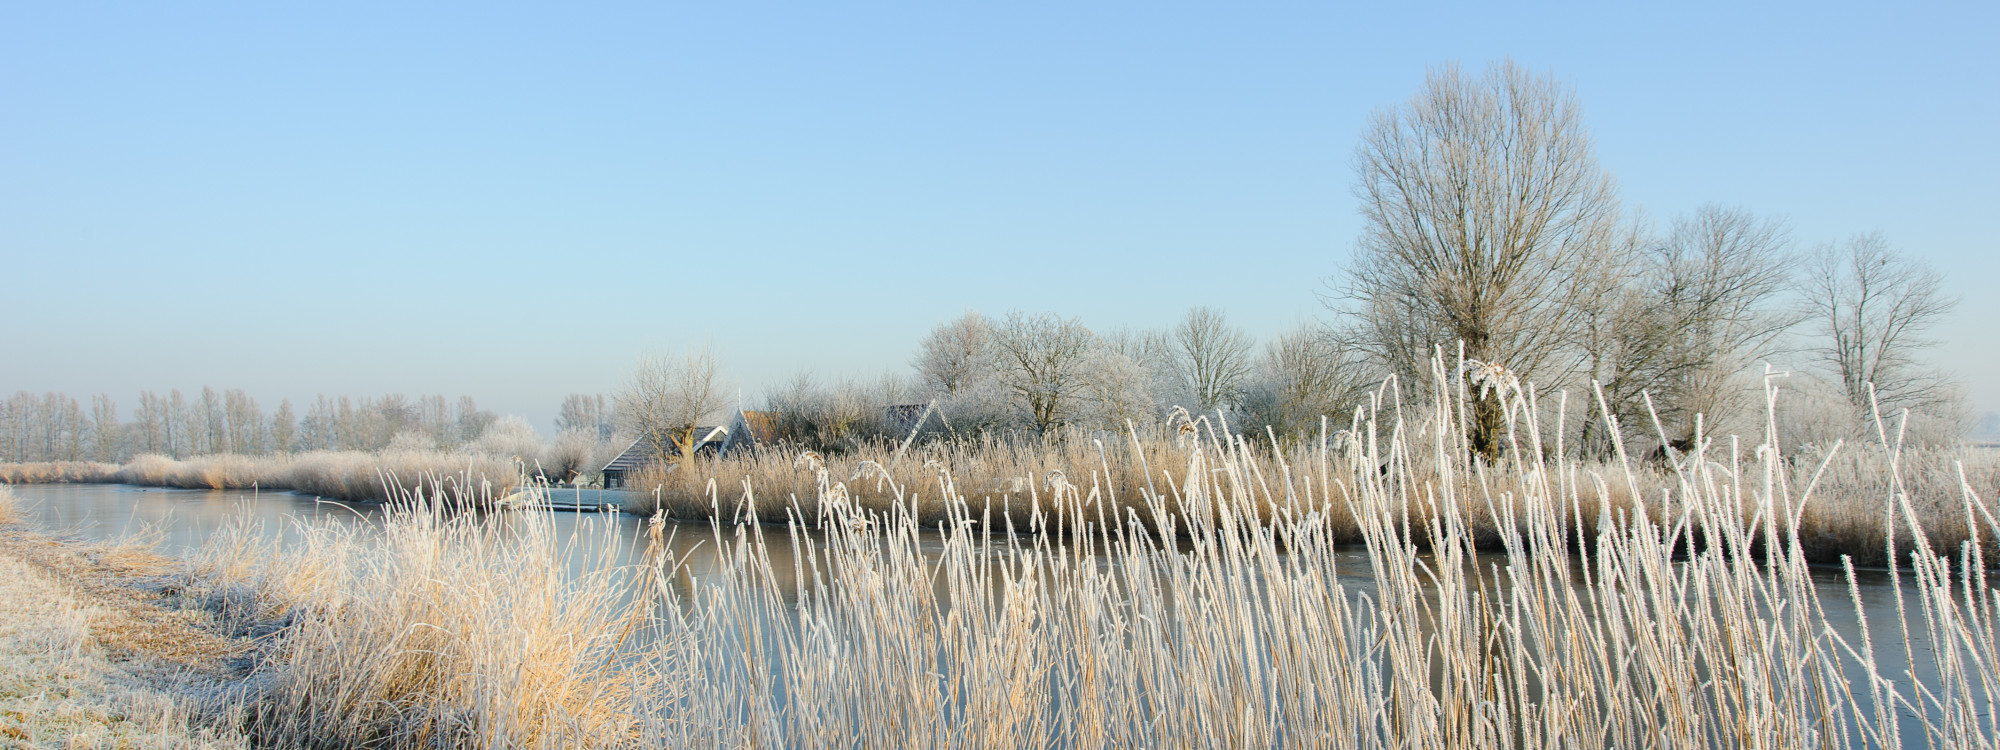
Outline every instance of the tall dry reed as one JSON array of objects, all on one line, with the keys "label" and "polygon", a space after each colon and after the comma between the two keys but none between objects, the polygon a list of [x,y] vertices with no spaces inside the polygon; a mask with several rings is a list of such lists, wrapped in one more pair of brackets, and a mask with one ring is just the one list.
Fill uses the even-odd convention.
[{"label": "tall dry reed", "polygon": [[[895,444],[877,444],[832,457],[785,446],[761,446],[725,457],[703,456],[689,461],[648,467],[635,476],[625,511],[702,521],[719,512],[729,521],[742,511],[743,488],[752,487],[764,501],[798,505],[809,515],[816,512],[818,472],[840,482],[856,504],[879,512],[900,496],[927,529],[948,518],[945,483],[982,513],[988,508],[1020,527],[1037,506],[1061,526],[1063,494],[1050,491],[1065,482],[1096,489],[1121,508],[1144,512],[1143,497],[1156,494],[1179,513],[1172,487],[1196,450],[1225,455],[1286,488],[1282,499],[1236,510],[1268,523],[1304,492],[1362,484],[1394,471],[1408,473],[1410,486],[1436,485],[1450,478],[1470,535],[1482,550],[1499,550],[1508,530],[1497,503],[1516,503],[1532,495],[1522,483],[1532,476],[1565,470],[1578,476],[1580,524],[1595,525],[1598,512],[1631,514],[1641,505],[1656,516],[1671,507],[1683,471],[1728,478],[1754,447],[1716,439],[1698,456],[1655,457],[1654,462],[1582,459],[1542,447],[1538,424],[1517,420],[1516,447],[1495,465],[1454,448],[1448,410],[1441,409],[1418,420],[1327,425],[1317,439],[1279,443],[1271,435],[1235,434],[1208,419],[1187,421],[1170,437],[1073,432],[1026,439],[993,438],[921,445],[899,453]],[[1968,518],[1962,506],[1961,475],[1991,511],[2000,492],[2000,454],[1964,448],[1888,449],[1882,441],[1804,450],[1777,463],[1789,485],[1815,488],[1814,501],[1801,513],[1801,545],[1814,564],[1839,565],[1844,555],[1865,567],[1882,567],[1891,524],[1881,511],[1895,487],[1908,494],[1917,523],[1931,537],[1950,547],[1967,538]],[[1337,543],[1360,543],[1360,521],[1338,506],[1321,509]],[[1402,501],[1407,513],[1429,514],[1428,506],[1413,495]],[[1428,528],[1420,522],[1414,531],[1422,544]]]},{"label": "tall dry reed", "polygon": [[[2000,593],[1987,582],[1987,543],[2000,535],[1987,499],[1961,486],[1968,538],[1949,548],[1928,536],[1903,486],[1876,508],[1894,523],[1893,602],[1866,603],[1851,565],[1842,585],[1824,585],[1808,560],[1799,527],[1819,488],[1795,483],[1778,450],[1697,451],[1662,480],[1660,499],[1613,509],[1615,484],[1640,497],[1639,472],[1518,450],[1495,466],[1466,461],[1461,437],[1381,421],[1309,463],[1260,458],[1231,435],[1203,431],[1148,489],[1119,498],[1116,471],[1079,470],[1039,494],[1014,530],[1065,526],[1070,536],[1009,534],[995,507],[945,474],[924,511],[910,481],[871,500],[829,466],[809,467],[809,487],[713,496],[744,511],[708,526],[709,564],[668,553],[658,519],[648,563],[635,571],[601,564],[580,579],[560,579],[560,545],[540,516],[447,517],[424,511],[391,515],[381,545],[363,545],[331,528],[312,529],[304,546],[214,567],[288,572],[262,586],[263,599],[292,620],[273,640],[268,688],[239,699],[265,740],[289,746],[632,747],[1906,747],[1995,748],[2000,673]],[[1336,514],[1355,525],[1365,556],[1342,544]],[[1843,609],[1863,615],[1860,629],[1838,627]],[[1480,534],[1496,534],[1498,552],[1481,554]],[[1454,424],[1448,401],[1431,424]],[[1474,507],[1498,521],[1481,533]]]},{"label": "tall dry reed", "polygon": [[357,537],[351,528],[318,527],[304,545],[280,550],[244,534],[218,539],[196,566],[208,573],[208,590],[248,585],[257,593],[239,619],[287,623],[270,647],[262,676],[229,701],[228,710],[260,744],[288,747],[582,747],[633,735],[630,707],[647,686],[618,651],[632,575],[603,563],[581,579],[568,578],[562,551],[545,515],[526,513],[495,519],[448,511],[411,492],[380,539]]},{"label": "tall dry reed", "polygon": [[469,483],[464,498],[481,498],[479,506],[490,504],[490,499],[504,497],[519,483],[522,468],[510,459],[486,455],[414,450],[389,450],[377,452],[349,451],[318,451],[295,455],[249,456],[222,454],[177,460],[157,455],[141,455],[119,469],[110,480],[129,484],[197,489],[253,489],[290,490],[346,501],[377,501],[391,499],[399,489],[417,487],[434,480]]},{"label": "tall dry reed", "polygon": [[0,484],[102,483],[117,481],[115,475],[120,467],[115,464],[78,461],[57,461],[53,462],[0,463]]}]

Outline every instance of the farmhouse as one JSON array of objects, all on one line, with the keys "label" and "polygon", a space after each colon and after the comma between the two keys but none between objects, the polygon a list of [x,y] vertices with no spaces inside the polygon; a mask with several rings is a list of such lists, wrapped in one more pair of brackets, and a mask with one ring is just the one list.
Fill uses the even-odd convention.
[{"label": "farmhouse", "polygon": [[[727,455],[732,452],[772,440],[777,419],[774,412],[736,410],[724,424],[696,427],[695,434],[701,436],[693,449],[697,455]],[[607,489],[625,488],[633,474],[658,457],[664,456],[670,461],[676,459],[676,447],[671,445],[661,448],[645,437],[636,440],[601,469],[603,487]]]}]

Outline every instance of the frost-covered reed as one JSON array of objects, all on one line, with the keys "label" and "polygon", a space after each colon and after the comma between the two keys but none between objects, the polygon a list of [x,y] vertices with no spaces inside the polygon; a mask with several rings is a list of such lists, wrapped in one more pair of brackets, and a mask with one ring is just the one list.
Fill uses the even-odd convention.
[{"label": "frost-covered reed", "polygon": [[118,464],[78,461],[52,461],[50,462],[0,463],[0,484],[100,483],[116,481],[115,475],[120,468]]},{"label": "frost-covered reed", "polygon": [[[847,454],[826,456],[785,446],[768,446],[644,469],[631,480],[625,511],[682,520],[706,520],[718,507],[711,499],[740,497],[749,486],[767,503],[795,504],[811,516],[820,500],[816,482],[820,472],[843,483],[850,498],[865,509],[884,511],[900,497],[926,529],[949,517],[945,482],[974,505],[1014,514],[1017,527],[1033,505],[1055,512],[1066,496],[1050,489],[1088,476],[1105,495],[1152,523],[1142,499],[1152,493],[1178,514],[1169,468],[1185,466],[1194,452],[1226,452],[1260,476],[1277,477],[1289,487],[1279,500],[1237,510],[1266,523],[1310,486],[1325,495],[1324,482],[1352,486],[1393,471],[1406,473],[1414,485],[1454,482],[1468,532],[1483,551],[1500,550],[1508,516],[1489,506],[1486,498],[1529,498],[1521,483],[1534,474],[1568,470],[1608,481],[1575,485],[1584,522],[1594,525],[1597,512],[1630,513],[1643,503],[1657,515],[1687,470],[1726,478],[1734,469],[1723,461],[1729,438],[1717,441],[1703,454],[1639,461],[1581,459],[1527,440],[1497,466],[1454,455],[1437,442],[1453,431],[1434,414],[1401,425],[1402,434],[1373,436],[1369,422],[1328,423],[1318,439],[1282,442],[1254,433],[1216,440],[1230,429],[1213,418],[1189,421],[1169,437],[1070,432],[1034,438],[941,441],[899,452],[896,444],[867,445]],[[1991,506],[2000,493],[2000,452],[1967,448],[1895,448],[1892,435],[1881,440],[1807,449],[1773,464],[1789,485],[1815,487],[1814,500],[1800,515],[1800,542],[1810,563],[1839,565],[1844,555],[1867,567],[1882,567],[1890,529],[1880,507],[1897,491],[1907,495],[1916,524],[1939,543],[1953,547],[1970,533],[1960,485],[1968,485]],[[1342,505],[1319,509],[1336,543],[1360,543],[1361,523]],[[1353,450],[1379,450],[1378,462],[1347,460]],[[1328,466],[1325,476],[1293,472],[1298,466]],[[1373,438],[1388,445],[1363,446]]]},{"label": "frost-covered reed", "polygon": [[[1637,473],[1535,452],[1535,424],[1520,424],[1512,457],[1486,467],[1469,461],[1460,436],[1381,418],[1307,463],[1258,456],[1245,439],[1204,428],[1145,490],[1126,490],[1113,471],[1080,467],[1033,495],[1011,530],[1000,508],[940,469],[935,497],[919,495],[913,482],[843,476],[819,465],[800,503],[756,487],[715,489],[711,565],[670,553],[668,524],[654,521],[648,563],[631,569],[597,559],[580,578],[557,575],[569,559],[543,516],[393,513],[381,544],[362,544],[331,526],[286,551],[227,545],[208,561],[217,581],[254,580],[267,613],[289,623],[272,639],[263,681],[225,706],[270,745],[415,747],[1769,747],[1995,747],[2000,674],[2000,595],[1985,577],[1999,529],[1988,499],[1961,482],[1964,542],[1948,545],[1927,535],[1896,471],[1877,511],[1895,527],[1893,602],[1865,604],[1850,565],[1845,589],[1808,564],[1800,526],[1821,488],[1796,482],[1779,452],[1717,442],[1676,465],[1651,499],[1614,509],[1615,485],[1637,498]],[[1861,609],[1889,630],[1835,627]],[[863,504],[855,487],[882,480],[884,497]],[[1452,425],[1456,404],[1442,403],[1430,424]],[[1009,534],[1061,524],[1073,534]],[[1352,522],[1361,547],[1339,545]],[[1475,511],[1499,520],[1482,533]]]},{"label": "frost-covered reed", "polygon": [[345,501],[374,501],[392,498],[400,491],[440,481],[466,484],[463,499],[482,498],[477,506],[504,496],[522,480],[523,467],[510,458],[488,455],[415,450],[387,450],[376,452],[352,451],[319,451],[295,455],[248,456],[221,454],[178,460],[156,455],[141,455],[119,469],[110,480],[129,484],[197,489],[244,489],[291,490]]}]

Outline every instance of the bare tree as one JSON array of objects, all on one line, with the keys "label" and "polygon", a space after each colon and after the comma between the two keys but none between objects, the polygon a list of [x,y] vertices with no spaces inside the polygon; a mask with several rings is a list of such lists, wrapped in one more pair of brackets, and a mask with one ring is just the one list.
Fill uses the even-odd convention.
[{"label": "bare tree", "polygon": [[361,398],[358,412],[365,437],[362,450],[378,450],[388,446],[398,435],[408,432],[423,432],[424,427],[421,408],[402,394],[392,393],[377,399],[366,397]]},{"label": "bare tree", "polygon": [[[1434,350],[1462,345],[1467,358],[1503,366],[1524,381],[1560,379],[1573,367],[1576,312],[1566,301],[1603,261],[1620,213],[1613,180],[1597,166],[1573,90],[1504,60],[1475,80],[1451,65],[1432,71],[1420,93],[1401,107],[1377,113],[1357,150],[1357,192],[1366,226],[1341,295],[1351,302],[1359,343],[1393,371],[1420,383]],[[1470,426],[1473,448],[1490,455],[1498,451],[1503,415],[1497,403],[1481,400]]]},{"label": "bare tree", "polygon": [[116,403],[108,394],[99,394],[92,399],[92,416],[90,422],[91,441],[95,460],[102,462],[117,462],[125,452],[124,440],[125,436],[124,426],[119,418]]},{"label": "bare tree", "polygon": [[48,431],[46,460],[80,461],[86,457],[85,447],[88,425],[84,412],[77,400],[60,393],[46,393],[44,397],[44,423]]},{"label": "bare tree", "polygon": [[134,412],[134,436],[132,448],[139,452],[152,453],[160,453],[168,451],[168,436],[169,426],[166,400],[150,391],[141,391],[139,398],[139,403]]},{"label": "bare tree", "polygon": [[1372,385],[1367,368],[1351,352],[1340,347],[1331,332],[1317,326],[1301,325],[1268,342],[1258,374],[1244,399],[1246,426],[1252,429],[1268,426],[1281,437],[1312,435],[1319,429],[1321,417],[1330,417],[1337,425],[1344,424],[1345,415],[1365,396]]},{"label": "bare tree", "polygon": [[787,384],[767,396],[769,407],[777,413],[777,431],[786,438],[808,448],[825,453],[848,453],[860,447],[869,439],[883,436],[886,428],[884,406],[898,401],[902,388],[887,377],[872,390],[866,384],[850,380],[842,380],[824,387],[811,372],[802,370],[795,374]]},{"label": "bare tree", "polygon": [[1099,428],[1123,431],[1127,424],[1139,425],[1149,422],[1159,413],[1152,386],[1153,376],[1143,362],[1112,346],[1097,346],[1088,367],[1085,392],[1090,418]]},{"label": "bare tree", "polygon": [[1661,415],[1676,449],[1687,450],[1693,444],[1695,415],[1717,416],[1745,412],[1751,407],[1753,390],[1744,384],[1744,375],[1758,360],[1772,355],[1776,340],[1799,321],[1798,315],[1775,304],[1788,285],[1793,257],[1786,249],[1789,234],[1780,220],[1758,218],[1746,210],[1707,205],[1675,223],[1667,241],[1648,256],[1654,269],[1652,290],[1670,311],[1674,369],[1661,390],[1666,395]]},{"label": "bare tree", "polygon": [[445,450],[458,445],[457,428],[452,418],[450,403],[443,394],[419,395],[415,407],[418,424],[431,450]]},{"label": "bare tree", "polygon": [[90,425],[77,401],[63,394],[48,392],[39,397],[25,391],[20,391],[0,406],[0,446],[5,452],[0,459],[17,461],[82,460],[86,455],[85,444]]},{"label": "bare tree", "polygon": [[290,453],[297,449],[299,432],[296,412],[288,399],[282,399],[272,417],[270,429],[272,451],[280,453]]},{"label": "bare tree", "polygon": [[4,401],[0,401],[0,461],[23,462],[28,460],[27,456],[31,432],[31,416],[35,407],[32,395],[23,390]]},{"label": "bare tree", "polygon": [[1196,307],[1189,310],[1172,332],[1171,363],[1199,413],[1236,405],[1245,382],[1253,372],[1252,341],[1248,335],[1228,325],[1224,313],[1209,307]]},{"label": "bare tree", "polygon": [[1064,424],[1073,418],[1090,383],[1092,365],[1098,345],[1096,336],[1075,319],[1064,319],[1052,314],[1028,315],[1017,311],[1009,315],[1005,323],[995,331],[994,342],[1001,359],[1000,379],[1028,426],[1038,432],[1046,432]]},{"label": "bare tree", "polygon": [[168,437],[167,446],[170,456],[176,460],[198,454],[198,434],[203,431],[202,424],[194,419],[193,410],[182,393],[177,389],[172,389],[167,400]]},{"label": "bare tree", "polygon": [[200,434],[200,442],[197,454],[215,454],[232,452],[224,399],[212,387],[204,386],[199,402],[195,407]]},{"label": "bare tree", "polygon": [[[1751,392],[1741,377],[1759,358],[1770,355],[1775,339],[1797,322],[1797,316],[1774,303],[1788,282],[1787,233],[1782,222],[1758,218],[1744,209],[1707,205],[1676,221],[1665,239],[1651,239],[1636,228],[1622,240],[1595,282],[1574,298],[1585,322],[1581,337],[1592,379],[1598,383],[1609,407],[1635,435],[1653,435],[1652,416],[1659,416],[1668,442],[1678,451],[1691,448],[1697,415],[1726,415],[1745,410]],[[1586,449],[1608,450],[1611,438],[1601,421],[1586,421],[1583,436]]]},{"label": "bare tree", "polygon": [[454,420],[457,425],[458,443],[469,443],[483,434],[499,417],[492,411],[480,409],[471,396],[460,396],[454,408]]},{"label": "bare tree", "polygon": [[544,452],[539,462],[540,470],[553,480],[565,483],[572,483],[601,466],[592,461],[599,452],[600,435],[595,426],[563,427]]},{"label": "bare tree", "polygon": [[13,397],[0,402],[0,461],[11,462],[25,462],[26,434],[26,416],[21,407],[21,392]]},{"label": "bare tree", "polygon": [[691,457],[701,436],[696,434],[696,428],[724,405],[724,398],[715,358],[711,350],[705,348],[691,352],[679,361],[662,352],[651,352],[641,356],[631,378],[616,399],[618,417],[625,429],[653,448],[657,460]]},{"label": "bare tree", "polygon": [[229,389],[223,396],[223,407],[227,438],[227,451],[242,454],[260,454],[265,452],[265,440],[268,429],[259,404],[242,389]]},{"label": "bare tree", "polygon": [[1825,245],[1814,251],[1799,285],[1809,319],[1821,337],[1811,353],[1827,368],[1850,406],[1865,415],[1870,408],[1870,392],[1884,409],[1928,410],[1951,403],[1958,392],[1953,382],[1942,373],[1923,367],[1916,355],[1936,342],[1925,335],[1956,306],[1957,299],[1944,293],[1941,275],[1921,262],[1896,252],[1878,232],[1854,237],[1841,246]]},{"label": "bare tree", "polygon": [[579,430],[589,433],[598,440],[609,439],[613,430],[606,400],[601,394],[568,394],[562,403],[555,425],[560,431]]},{"label": "bare tree", "polygon": [[955,396],[966,392],[996,377],[996,363],[992,328],[979,313],[969,311],[957,319],[939,324],[921,341],[919,353],[913,363],[924,383],[933,393],[944,396]]},{"label": "bare tree", "polygon": [[328,450],[336,448],[338,444],[337,431],[337,418],[334,403],[324,394],[316,394],[316,398],[308,407],[300,422],[298,445],[299,451]]}]

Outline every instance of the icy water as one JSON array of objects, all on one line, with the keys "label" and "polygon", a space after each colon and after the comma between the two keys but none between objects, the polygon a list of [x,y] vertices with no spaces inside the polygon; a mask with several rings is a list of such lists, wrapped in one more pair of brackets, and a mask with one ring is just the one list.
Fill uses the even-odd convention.
[{"label": "icy water", "polygon": [[[60,535],[96,541],[135,539],[154,544],[164,554],[183,557],[202,547],[217,531],[238,525],[282,545],[299,540],[303,525],[327,523],[356,527],[364,536],[379,528],[386,509],[380,504],[340,502],[286,491],[201,490],[92,484],[15,485],[12,492],[23,501],[25,519],[44,530]],[[619,513],[557,511],[549,514],[555,532],[576,554],[567,555],[574,572],[581,572],[584,565],[609,558],[614,564],[636,564],[643,559],[646,519]],[[689,526],[673,536],[677,557],[688,555],[707,534],[707,526]],[[571,503],[570,492],[552,491],[553,502]],[[700,559],[690,559],[690,568],[699,568]]]},{"label": "icy water", "polygon": [[[216,532],[232,525],[243,525],[282,545],[299,538],[302,523],[332,523],[357,527],[364,535],[379,525],[385,510],[379,505],[336,502],[289,492],[219,491],[83,484],[13,486],[27,521],[46,531],[89,540],[143,539],[169,555],[185,555],[199,548]],[[573,574],[601,562],[632,565],[641,562],[646,541],[646,519],[623,513],[552,512],[553,529],[568,551]],[[1859,571],[1856,583],[1884,674],[1898,678],[1906,674],[1892,578],[1886,571]],[[690,587],[719,568],[711,526],[703,524],[672,524],[670,552],[685,564],[679,584]],[[1834,630],[1857,644],[1860,631],[1845,576],[1839,570],[1821,569],[1814,573],[1820,601]],[[1351,592],[1373,591],[1366,552],[1357,547],[1339,558],[1342,582]],[[781,532],[768,532],[773,571],[786,580],[794,567],[792,549]],[[1918,631],[1909,643],[1920,677],[1936,679],[1929,641]],[[919,542],[925,553],[941,549],[944,540],[933,532]],[[795,581],[781,580],[787,600],[796,600]],[[1850,671],[1850,681],[1859,689],[1865,679],[1857,666]],[[1920,735],[1910,734],[1914,721],[1905,720],[1905,734],[1918,743]],[[616,500],[607,492],[598,498],[578,497],[585,502]],[[550,500],[571,502],[560,489]]]}]

